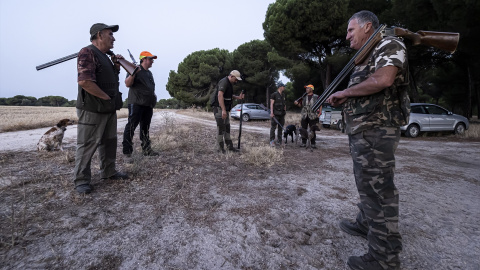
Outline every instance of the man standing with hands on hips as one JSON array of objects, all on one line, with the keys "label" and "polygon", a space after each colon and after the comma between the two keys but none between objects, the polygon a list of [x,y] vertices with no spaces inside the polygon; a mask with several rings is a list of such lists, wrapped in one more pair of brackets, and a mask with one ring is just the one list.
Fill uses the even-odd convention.
[{"label": "man standing with hands on hips", "polygon": [[129,87],[128,102],[128,110],[129,112],[128,121],[125,127],[122,145],[123,145],[123,154],[130,158],[133,151],[133,138],[136,127],[140,124],[140,138],[143,155],[148,156],[158,156],[158,153],[153,151],[151,147],[151,142],[149,136],[149,130],[153,113],[153,109],[157,101],[157,97],[155,93],[155,82],[151,71],[149,70],[157,56],[153,55],[147,51],[140,52],[140,69],[136,73],[131,75],[127,74],[125,81],[126,86]]},{"label": "man standing with hands on hips", "polygon": [[[90,184],[91,180],[91,160],[98,147],[100,163],[100,178],[105,179],[127,179],[128,177],[125,173],[119,172],[115,169],[117,141],[117,121],[116,108],[121,108],[121,99],[116,99],[119,94],[119,78],[120,66],[116,59],[123,59],[122,55],[112,55],[111,50],[115,40],[112,34],[120,29],[118,25],[108,25],[101,23],[96,23],[90,29],[90,40],[92,44],[81,49],[77,56],[78,86],[78,94],[76,106],[78,118],[76,155],[75,156],[74,183],[76,191],[81,194],[89,194],[93,188]],[[107,53],[111,55],[111,61],[108,57]]]},{"label": "man standing with hands on hips", "polygon": [[[399,254],[402,249],[402,240],[399,230],[398,222],[399,218],[399,193],[394,183],[395,158],[394,154],[400,140],[400,131],[399,127],[408,123],[410,111],[410,104],[406,89],[408,75],[406,48],[403,42],[395,37],[384,37],[373,49],[371,53],[365,61],[354,68],[347,89],[332,94],[326,101],[333,106],[343,105],[343,110],[353,164],[355,181],[360,196],[359,211],[355,221],[344,220],[340,221],[340,228],[351,235],[360,236],[368,240],[368,252],[362,256],[350,256],[347,263],[351,269],[366,269],[373,270],[400,269],[400,263]],[[369,11],[360,11],[351,17],[348,24],[346,39],[350,41],[350,47],[356,50],[360,49],[380,25],[376,15]]]}]

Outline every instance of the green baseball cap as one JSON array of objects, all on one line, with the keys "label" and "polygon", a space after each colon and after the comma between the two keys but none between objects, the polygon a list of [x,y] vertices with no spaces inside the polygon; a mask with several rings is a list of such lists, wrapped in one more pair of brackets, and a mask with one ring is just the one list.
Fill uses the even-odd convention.
[{"label": "green baseball cap", "polygon": [[111,29],[113,33],[114,32],[117,32],[119,28],[119,26],[117,25],[107,25],[103,23],[96,23],[91,26],[90,31],[91,39],[99,32],[105,29]]}]

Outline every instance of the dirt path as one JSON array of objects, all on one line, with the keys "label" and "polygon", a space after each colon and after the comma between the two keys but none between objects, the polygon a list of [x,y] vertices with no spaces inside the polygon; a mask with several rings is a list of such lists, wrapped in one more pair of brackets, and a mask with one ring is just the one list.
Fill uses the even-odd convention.
[{"label": "dirt path", "polygon": [[[153,139],[163,151],[161,156],[153,158],[137,157],[135,164],[125,164],[119,155],[119,168],[132,174],[132,180],[115,182],[98,180],[98,160],[92,161],[95,191],[89,196],[78,196],[73,190],[71,180],[75,127],[68,128],[66,151],[43,154],[32,150],[45,129],[17,133],[11,140],[18,139],[8,150],[5,143],[0,150],[0,262],[0,269],[300,269],[346,269],[347,256],[364,254],[367,247],[364,239],[347,235],[339,230],[337,224],[340,219],[355,216],[358,197],[353,178],[347,137],[335,130],[323,129],[317,139],[318,149],[312,152],[290,144],[278,150],[283,159],[270,167],[256,165],[244,160],[249,150],[268,143],[268,122],[254,122],[244,125],[245,137],[241,155],[216,153],[213,142],[215,134],[215,122],[182,115],[155,114]],[[400,231],[403,238],[402,269],[480,269],[480,195],[480,143],[460,140],[453,137],[403,139],[397,151],[396,184],[400,193]],[[167,117],[186,125],[173,130],[166,127]],[[8,142],[8,136],[0,133],[0,140]],[[119,122],[119,135],[125,125]]]}]

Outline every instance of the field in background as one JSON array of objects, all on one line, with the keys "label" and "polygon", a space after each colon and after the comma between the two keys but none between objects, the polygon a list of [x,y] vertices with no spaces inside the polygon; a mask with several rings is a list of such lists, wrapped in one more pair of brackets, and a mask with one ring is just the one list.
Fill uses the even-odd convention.
[{"label": "field in background", "polygon": [[[0,106],[0,128],[0,132],[6,132],[41,128],[54,126],[59,120],[67,118],[77,121],[76,108],[72,107],[50,107],[28,106]],[[209,119],[213,118],[213,113],[200,109],[187,109],[183,110],[178,110],[179,113],[203,119]],[[454,135],[457,136],[467,138],[480,138],[480,123],[477,119],[470,122],[470,129],[463,135]],[[299,124],[300,118],[300,113],[287,112],[285,123],[285,125],[294,124]],[[128,117],[128,111],[125,107],[116,113],[118,118],[124,118]],[[420,136],[426,137],[431,136],[445,136],[445,133],[424,133]],[[255,122],[264,122],[262,125],[270,126],[269,120],[263,121],[264,120]],[[231,119],[232,124],[238,122],[238,121]],[[155,109],[155,111],[165,111],[161,110]]]},{"label": "field in background", "polygon": [[[67,118],[77,122],[78,118],[76,114],[76,107],[52,107],[30,106],[0,106],[0,119],[3,119],[0,123],[0,132],[4,132],[33,129],[53,126],[58,123],[59,120]],[[117,112],[117,118],[124,118],[128,116],[128,111],[125,107],[118,111]]]}]

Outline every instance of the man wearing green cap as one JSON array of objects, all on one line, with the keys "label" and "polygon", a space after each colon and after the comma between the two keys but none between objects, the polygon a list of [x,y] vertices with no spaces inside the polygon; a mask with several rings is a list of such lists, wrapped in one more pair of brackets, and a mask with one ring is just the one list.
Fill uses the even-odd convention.
[{"label": "man wearing green cap", "polygon": [[[116,108],[121,107],[121,99],[115,100],[119,95],[119,76],[120,66],[116,59],[123,59],[122,55],[115,55],[110,51],[114,46],[113,32],[118,31],[118,25],[109,25],[98,23],[90,27],[90,40],[92,44],[81,49],[77,58],[78,81],[77,114],[79,118],[77,132],[77,144],[75,160],[74,181],[76,191],[81,194],[87,194],[92,191],[91,180],[91,160],[98,147],[100,163],[100,175],[102,179],[128,179],[127,175],[117,171],[115,167],[117,140],[117,123]],[[112,56],[108,59],[107,53]]]},{"label": "man wearing green cap", "polygon": [[158,156],[158,153],[152,150],[149,135],[149,130],[151,121],[153,114],[153,109],[157,101],[157,97],[155,93],[155,83],[152,73],[149,69],[152,65],[157,56],[153,55],[147,51],[140,52],[140,68],[137,73],[130,75],[128,73],[125,82],[126,86],[129,87],[128,102],[128,110],[129,112],[128,121],[125,127],[122,145],[123,145],[123,153],[128,157],[130,157],[133,151],[133,141],[132,141],[136,127],[140,124],[140,137],[143,155],[148,156]]}]

